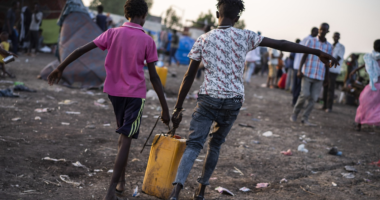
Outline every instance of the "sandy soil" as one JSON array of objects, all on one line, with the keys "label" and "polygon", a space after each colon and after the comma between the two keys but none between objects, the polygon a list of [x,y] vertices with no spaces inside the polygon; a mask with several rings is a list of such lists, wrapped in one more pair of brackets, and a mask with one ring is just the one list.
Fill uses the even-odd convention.
[{"label": "sandy soil", "polygon": [[[315,109],[310,119],[319,126],[311,128],[302,126],[298,123],[292,123],[288,120],[292,110],[290,105],[291,95],[287,92],[275,89],[271,90],[259,86],[266,81],[261,77],[254,77],[252,84],[246,87],[246,101],[238,118],[221,151],[221,156],[206,194],[206,199],[380,199],[380,167],[369,164],[380,159],[380,130],[366,126],[362,132],[356,132],[352,129],[356,108],[344,105],[335,105],[333,113],[328,114]],[[34,58],[23,56],[7,67],[18,77],[14,79],[1,79],[8,81],[23,81],[29,88],[38,89],[37,93],[21,92],[22,98],[0,98],[0,199],[54,199],[58,200],[95,199],[102,199],[112,174],[106,172],[113,168],[118,135],[113,131],[116,127],[112,108],[106,94],[96,90],[91,92],[59,86],[50,86],[44,81],[36,79],[39,72],[46,64],[54,60],[54,56],[41,54]],[[133,189],[138,185],[140,193],[149,154],[149,147],[140,155],[140,151],[155,121],[154,117],[160,113],[157,109],[159,101],[148,99],[144,111],[148,118],[143,119],[139,139],[133,141],[127,171],[127,190],[123,199],[157,199],[142,193],[138,198],[131,197]],[[181,194],[181,199],[191,199],[193,192],[197,185],[196,178],[201,174],[202,162],[196,162]],[[175,98],[186,67],[170,69],[177,73],[177,77],[169,77],[166,92],[169,98]],[[192,111],[196,104],[195,100],[186,100],[183,123],[176,133],[186,138]],[[344,178],[340,173],[346,173],[344,166],[353,165],[358,171],[353,179]],[[68,175],[73,181],[82,183],[80,188],[60,181],[60,175]],[[305,145],[309,153],[297,152],[297,146],[304,143],[299,139],[303,135],[310,139]],[[235,193],[234,197],[221,194],[214,190],[218,186],[224,187]],[[335,146],[344,153],[341,157],[328,155],[328,149]],[[94,101],[105,98],[108,109],[94,105]],[[34,113],[35,108],[55,108],[50,113]],[[66,162],[44,161],[43,157],[64,158]],[[269,187],[262,189],[255,189],[256,183],[270,183]],[[88,167],[89,170],[72,166],[76,160]],[[261,134],[269,130],[280,137],[265,137]],[[58,102],[66,100],[77,101],[71,105],[58,105]],[[247,123],[253,125],[255,129],[240,127],[238,123]],[[293,156],[283,156],[280,152],[292,149]],[[157,133],[167,130],[161,123],[156,129]],[[247,187],[252,190],[248,192],[238,191],[242,187]],[[199,89],[200,81],[194,84],[192,91]],[[66,111],[80,112],[80,115],[68,115]],[[204,149],[198,159],[203,160],[206,153]],[[0,83],[0,88],[6,88],[10,84]],[[168,102],[172,109],[176,103],[172,100]],[[282,178],[287,178],[288,183],[279,183]],[[234,172],[236,166],[244,175]],[[95,125],[94,129],[85,128],[88,125]],[[20,116],[20,122],[11,120]],[[35,120],[36,115],[40,117],[41,121]],[[94,172],[93,169],[101,169],[101,172]],[[59,185],[49,183],[58,181]],[[62,125],[63,121],[71,125]],[[337,183],[335,188],[331,182]]]}]

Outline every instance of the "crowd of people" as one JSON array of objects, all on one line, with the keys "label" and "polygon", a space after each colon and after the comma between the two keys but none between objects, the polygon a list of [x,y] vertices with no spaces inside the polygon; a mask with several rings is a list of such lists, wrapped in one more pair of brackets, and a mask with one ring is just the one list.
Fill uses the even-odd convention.
[{"label": "crowd of people", "polygon": [[[42,29],[40,28],[43,18],[43,14],[40,10],[40,6],[36,3],[32,9],[27,6],[20,7],[20,2],[14,1],[11,6],[7,11],[5,16],[5,21],[2,27],[0,27],[0,37],[1,47],[5,50],[10,51],[16,55],[21,54],[20,49],[22,50],[30,56],[34,56],[39,50],[42,46],[43,40],[42,33]],[[8,76],[15,79],[15,75],[11,74],[6,69],[1,58],[0,63],[2,71],[2,76]]]}]

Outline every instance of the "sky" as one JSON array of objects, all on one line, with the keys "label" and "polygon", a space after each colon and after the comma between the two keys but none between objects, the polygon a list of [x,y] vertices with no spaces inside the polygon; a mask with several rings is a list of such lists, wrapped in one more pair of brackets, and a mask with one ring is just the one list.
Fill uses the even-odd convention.
[{"label": "sky", "polygon": [[[318,27],[321,23],[326,22],[330,24],[330,33],[326,36],[329,42],[333,42],[332,37],[334,32],[341,32],[341,42],[346,48],[346,52],[345,57],[348,57],[351,52],[371,52],[373,49],[373,43],[376,39],[380,39],[380,0],[320,0],[316,1],[308,0],[245,0],[245,6],[246,8],[241,17],[246,23],[246,28],[255,32],[261,31],[263,36],[275,39],[283,39],[293,41],[297,38],[302,39],[310,34],[311,27]],[[150,11],[151,15],[161,16],[165,10],[172,6],[176,9],[178,15],[183,17],[186,20],[195,20],[201,12],[206,13],[209,9],[213,14],[217,11],[216,6],[217,0],[154,0],[154,4]],[[92,0],[83,0],[85,5],[89,5]]]}]

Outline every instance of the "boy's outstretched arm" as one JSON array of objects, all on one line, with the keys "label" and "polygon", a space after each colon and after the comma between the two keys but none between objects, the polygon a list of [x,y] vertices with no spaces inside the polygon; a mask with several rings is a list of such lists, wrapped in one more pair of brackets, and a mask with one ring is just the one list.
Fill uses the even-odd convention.
[{"label": "boy's outstretched arm", "polygon": [[153,63],[147,63],[148,67],[150,78],[151,83],[158,96],[162,109],[161,115],[161,119],[164,124],[169,125],[170,121],[170,117],[168,108],[167,103],[165,98],[161,81],[156,71],[155,65],[154,61]]},{"label": "boy's outstretched arm", "polygon": [[49,84],[52,85],[59,82],[62,76],[62,73],[67,66],[74,61],[80,57],[84,54],[93,49],[97,48],[97,47],[94,42],[90,42],[90,43],[78,48],[71,53],[53,72],[49,75],[47,79]]},{"label": "boy's outstretched arm", "polygon": [[[312,54],[318,56],[321,61],[326,65],[331,67],[335,67],[339,65],[339,63],[337,59],[330,55],[324,52],[317,49],[313,49],[305,46],[294,43],[284,40],[276,40],[269,38],[264,38],[259,46],[263,46],[272,48],[277,49],[283,51],[291,52],[308,54]],[[331,64],[330,62],[331,59]]]},{"label": "boy's outstretched arm", "polygon": [[181,117],[179,116],[178,116],[183,107],[183,103],[185,99],[191,88],[195,78],[198,71],[199,66],[201,62],[202,61],[198,61],[192,60],[191,59],[189,67],[187,71],[184,76],[179,92],[177,102],[175,107],[175,111],[173,114],[172,119],[173,123],[173,127],[178,127],[181,121]]}]

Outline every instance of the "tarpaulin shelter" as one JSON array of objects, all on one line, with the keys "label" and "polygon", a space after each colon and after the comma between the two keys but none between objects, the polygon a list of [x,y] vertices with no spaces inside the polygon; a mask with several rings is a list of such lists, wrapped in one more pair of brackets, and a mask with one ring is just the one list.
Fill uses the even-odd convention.
[{"label": "tarpaulin shelter", "polygon": [[[61,29],[58,46],[59,50],[59,57],[61,61],[68,57],[74,50],[92,41],[102,33],[101,29],[93,22],[88,13],[81,0],[67,0],[66,4],[58,21],[58,25],[61,26]],[[97,48],[82,56],[68,66],[67,67],[64,72],[60,84],[70,87],[81,88],[92,88],[101,86],[105,80],[106,74],[104,66],[105,57],[107,53]],[[59,65],[59,61],[54,61],[42,70],[40,76],[41,78],[46,80],[48,75]]]}]

